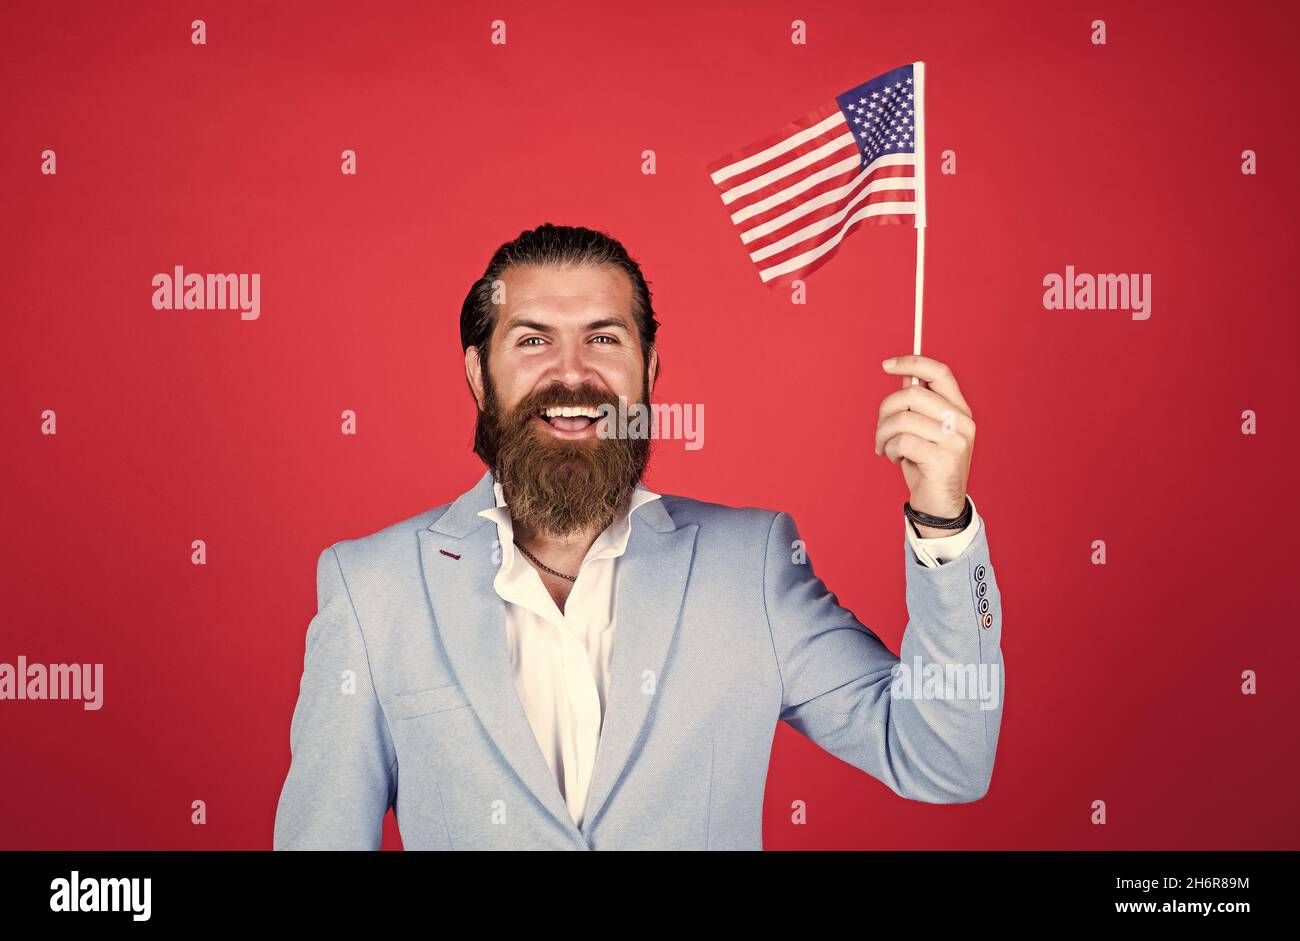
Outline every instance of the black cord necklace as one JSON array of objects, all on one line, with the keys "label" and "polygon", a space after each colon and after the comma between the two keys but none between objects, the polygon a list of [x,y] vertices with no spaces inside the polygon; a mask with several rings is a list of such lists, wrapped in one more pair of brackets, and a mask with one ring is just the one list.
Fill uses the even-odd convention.
[{"label": "black cord necklace", "polygon": [[515,545],[523,552],[526,557],[543,570],[553,575],[567,580],[571,582],[576,582],[577,575],[568,575],[557,571],[548,567],[529,552],[524,546],[519,543],[517,539],[512,539]]}]

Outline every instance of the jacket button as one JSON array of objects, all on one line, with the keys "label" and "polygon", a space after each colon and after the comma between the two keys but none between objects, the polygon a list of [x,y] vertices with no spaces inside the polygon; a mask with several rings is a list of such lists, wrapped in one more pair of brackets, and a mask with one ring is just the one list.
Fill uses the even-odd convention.
[{"label": "jacket button", "polygon": [[978,581],[976,592],[977,597],[982,598],[987,594],[988,588],[987,582],[983,581]]},{"label": "jacket button", "polygon": [[990,604],[988,598],[982,598],[979,602],[979,610],[981,614],[986,614],[989,612]]},{"label": "jacket button", "polygon": [[980,563],[975,570],[975,576],[978,581],[984,581],[986,572],[984,564]]},{"label": "jacket button", "polygon": [[983,614],[982,623],[982,628],[987,629],[991,627],[993,620],[991,612]]}]

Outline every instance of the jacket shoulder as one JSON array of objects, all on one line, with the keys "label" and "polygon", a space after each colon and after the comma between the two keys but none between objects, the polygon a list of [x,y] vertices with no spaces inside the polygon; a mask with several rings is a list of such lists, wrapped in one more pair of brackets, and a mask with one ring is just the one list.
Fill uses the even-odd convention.
[{"label": "jacket shoulder", "polygon": [[405,518],[370,533],[355,537],[342,539],[330,545],[339,555],[341,560],[378,559],[392,558],[396,554],[407,554],[418,545],[417,532],[427,528],[451,506],[449,502]]},{"label": "jacket shoulder", "polygon": [[767,508],[751,506],[735,506],[678,495],[663,494],[661,498],[665,509],[678,526],[697,524],[701,525],[701,530],[727,529],[747,533],[752,530],[761,530],[765,535],[780,511]]}]

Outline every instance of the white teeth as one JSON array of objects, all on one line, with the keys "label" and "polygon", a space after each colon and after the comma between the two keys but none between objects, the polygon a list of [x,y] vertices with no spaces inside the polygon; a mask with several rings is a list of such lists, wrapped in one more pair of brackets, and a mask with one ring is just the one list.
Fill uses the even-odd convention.
[{"label": "white teeth", "polygon": [[571,417],[584,416],[594,420],[598,416],[597,409],[593,407],[581,406],[568,406],[564,407],[549,407],[544,410],[545,417]]}]

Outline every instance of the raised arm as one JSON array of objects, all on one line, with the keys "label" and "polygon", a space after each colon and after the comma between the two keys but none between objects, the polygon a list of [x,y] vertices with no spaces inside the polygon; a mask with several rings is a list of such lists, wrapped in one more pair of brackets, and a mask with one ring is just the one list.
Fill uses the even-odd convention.
[{"label": "raised arm", "polygon": [[1001,720],[1003,691],[1000,594],[989,555],[985,520],[966,551],[937,567],[919,564],[905,539],[903,543],[908,617],[898,657],[847,609],[816,575],[806,552],[793,561],[790,546],[800,536],[792,517],[780,512],[773,520],[766,551],[764,588],[769,625],[783,684],[782,719],[829,752],[878,779],[902,797],[932,803],[958,803],[979,800],[989,789]]}]

